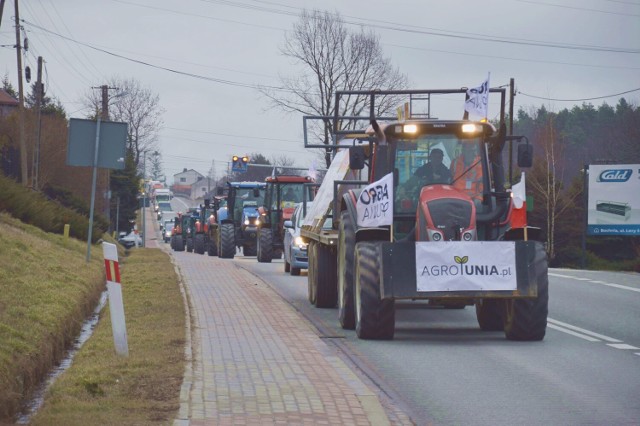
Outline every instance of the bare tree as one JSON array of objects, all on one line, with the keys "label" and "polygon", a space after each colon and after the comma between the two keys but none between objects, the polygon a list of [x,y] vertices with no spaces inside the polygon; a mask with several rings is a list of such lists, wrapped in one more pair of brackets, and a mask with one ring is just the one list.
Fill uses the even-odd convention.
[{"label": "bare tree", "polygon": [[575,207],[576,198],[581,194],[577,191],[566,191],[563,187],[563,181],[565,172],[564,147],[557,133],[553,114],[538,114],[537,120],[541,123],[533,138],[537,146],[541,147],[543,151],[536,162],[530,178],[526,182],[532,186],[535,196],[543,201],[546,218],[546,231],[547,251],[549,259],[553,261],[556,255],[556,227],[558,220],[564,216]]},{"label": "bare tree", "polygon": [[[339,90],[372,90],[377,89],[396,90],[406,88],[407,78],[391,65],[390,60],[384,57],[378,37],[375,33],[362,30],[355,33],[350,33],[340,15],[316,10],[310,12],[304,11],[290,33],[285,36],[285,42],[282,53],[304,67],[301,75],[289,78],[281,77],[282,91],[264,87],[260,90],[271,102],[274,107],[287,111],[317,116],[333,116],[335,111],[335,93]],[[369,97],[361,95],[344,98],[339,107],[338,114],[344,116],[354,116],[368,113]],[[310,129],[312,136],[326,145],[331,144],[332,120],[323,119]],[[398,105],[395,97],[379,98],[375,113],[379,115],[392,110]],[[341,123],[342,129],[353,129],[356,124],[352,121]],[[328,167],[331,161],[330,150],[326,150],[324,158]]]},{"label": "bare tree", "polygon": [[[112,78],[107,85],[111,88],[117,88],[117,94],[109,96],[109,116],[112,121],[128,123],[128,136],[127,147],[133,153],[135,165],[139,165],[142,153],[146,151],[152,152],[157,150],[157,141],[158,133],[163,124],[162,115],[165,111],[160,105],[159,96],[141,85],[138,81],[131,79]],[[84,104],[97,114],[101,109],[102,101],[100,91],[93,90],[85,96]]]}]

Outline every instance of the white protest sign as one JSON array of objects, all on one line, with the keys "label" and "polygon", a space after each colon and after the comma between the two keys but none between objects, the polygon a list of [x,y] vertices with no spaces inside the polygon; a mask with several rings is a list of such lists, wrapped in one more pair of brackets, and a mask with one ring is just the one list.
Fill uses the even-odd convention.
[{"label": "white protest sign", "polygon": [[393,174],[389,173],[381,179],[365,187],[359,195],[356,206],[357,214],[357,225],[363,227],[376,227],[380,226],[391,225],[393,221]]},{"label": "white protest sign", "polygon": [[117,355],[128,356],[128,344],[121,285],[117,249],[116,245],[110,243],[102,242],[106,274],[109,305],[115,347]]},{"label": "white protest sign", "polygon": [[422,292],[508,290],[512,291],[517,289],[515,250],[515,241],[493,242],[474,241],[470,242],[454,241],[445,242],[416,242],[416,274],[417,290]]}]

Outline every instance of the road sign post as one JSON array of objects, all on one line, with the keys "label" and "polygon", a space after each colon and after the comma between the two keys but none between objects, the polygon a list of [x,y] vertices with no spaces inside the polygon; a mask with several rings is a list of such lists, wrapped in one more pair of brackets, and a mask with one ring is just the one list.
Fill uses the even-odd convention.
[{"label": "road sign post", "polygon": [[233,156],[232,161],[232,171],[235,172],[246,172],[248,168],[249,157],[245,156],[242,157],[238,156]]},{"label": "road sign post", "polygon": [[110,314],[115,347],[117,355],[128,357],[128,345],[121,284],[119,268],[117,248],[115,244],[103,242],[103,248],[106,276]]}]

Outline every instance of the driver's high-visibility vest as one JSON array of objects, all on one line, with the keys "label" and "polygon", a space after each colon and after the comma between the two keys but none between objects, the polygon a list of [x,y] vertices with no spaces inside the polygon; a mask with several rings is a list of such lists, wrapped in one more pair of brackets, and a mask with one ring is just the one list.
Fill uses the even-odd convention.
[{"label": "driver's high-visibility vest", "polygon": [[[464,160],[462,155],[458,156],[452,164],[451,169],[452,176],[455,181],[452,186],[460,191],[468,194],[473,199],[482,199],[483,185],[483,180],[482,165],[480,160],[480,156],[475,156],[473,160],[469,164],[465,165]],[[461,176],[471,165],[475,165],[470,169],[462,177]]]}]

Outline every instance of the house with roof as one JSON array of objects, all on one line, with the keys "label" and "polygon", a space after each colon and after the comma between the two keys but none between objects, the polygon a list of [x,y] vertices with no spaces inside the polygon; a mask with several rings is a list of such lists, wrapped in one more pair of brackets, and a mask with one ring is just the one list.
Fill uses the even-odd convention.
[{"label": "house with roof", "polygon": [[19,101],[12,96],[6,91],[0,87],[0,118],[4,118],[8,116],[18,109]]},{"label": "house with roof", "polygon": [[173,175],[174,179],[174,183],[171,188],[174,195],[180,195],[191,198],[192,185],[199,181],[204,179],[205,176],[193,169],[188,169],[184,168],[182,172]]}]

